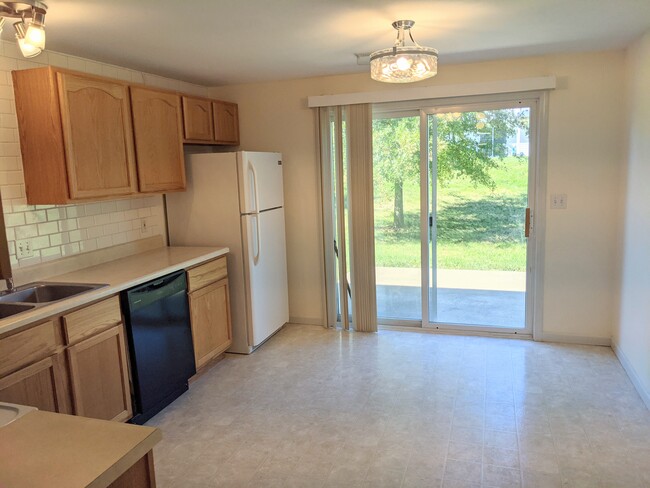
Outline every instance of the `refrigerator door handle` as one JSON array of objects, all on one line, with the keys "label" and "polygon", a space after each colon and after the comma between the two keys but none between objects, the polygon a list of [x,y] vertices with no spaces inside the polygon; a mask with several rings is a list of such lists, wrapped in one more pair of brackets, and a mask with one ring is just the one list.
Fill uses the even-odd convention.
[{"label": "refrigerator door handle", "polygon": [[258,263],[261,251],[261,240],[260,231],[259,212],[251,216],[255,219],[255,235],[256,237],[255,242],[256,244],[254,250],[253,257],[253,261],[255,265]]},{"label": "refrigerator door handle", "polygon": [[259,212],[259,202],[258,183],[257,172],[253,162],[249,160],[248,165],[249,170],[252,176],[253,190],[254,206],[251,210],[251,213],[255,213]]}]

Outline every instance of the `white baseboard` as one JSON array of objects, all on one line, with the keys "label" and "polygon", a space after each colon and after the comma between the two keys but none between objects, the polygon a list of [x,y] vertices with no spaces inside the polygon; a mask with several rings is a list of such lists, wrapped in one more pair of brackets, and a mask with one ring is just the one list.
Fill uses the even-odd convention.
[{"label": "white baseboard", "polygon": [[290,317],[288,323],[293,324],[311,325],[324,326],[324,322],[323,319],[317,318],[310,318],[294,317]]},{"label": "white baseboard", "polygon": [[607,347],[611,346],[611,339],[602,337],[577,336],[557,334],[542,333],[541,341],[546,342],[552,342],[576,344],[586,345],[607,346]]},{"label": "white baseboard", "polygon": [[612,339],[611,346],[614,352],[630,379],[635,388],[648,409],[650,409],[650,391],[645,390],[644,386],[634,368],[615,340]]}]

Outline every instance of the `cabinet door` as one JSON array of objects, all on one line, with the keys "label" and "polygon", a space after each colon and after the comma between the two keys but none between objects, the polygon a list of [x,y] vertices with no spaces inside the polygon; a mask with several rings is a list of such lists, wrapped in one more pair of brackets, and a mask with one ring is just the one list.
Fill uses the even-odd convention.
[{"label": "cabinet door", "polygon": [[68,355],[72,390],[73,407],[76,415],[106,420],[125,421],[132,417],[131,401],[123,326],[121,324],[97,335],[71,346],[67,350]]},{"label": "cabinet door", "polygon": [[183,135],[181,105],[180,96],[172,93],[138,87],[131,87],[131,98],[139,188],[141,192],[185,190],[185,173],[183,147]]},{"label": "cabinet door", "polygon": [[0,379],[0,401],[37,407],[40,410],[63,413],[70,413],[69,397],[66,385],[63,353],[58,353],[19,370]]},{"label": "cabinet door", "polygon": [[83,199],[133,194],[137,192],[137,185],[130,108],[127,86],[116,83],[64,73],[57,73],[68,177],[70,199]]},{"label": "cabinet door", "polygon": [[239,132],[238,109],[237,104],[220,101],[213,101],[215,136],[216,143],[235,145],[239,145]]},{"label": "cabinet door", "polygon": [[196,364],[197,370],[230,347],[232,339],[228,280],[224,279],[189,294],[191,322]]},{"label": "cabinet door", "polygon": [[207,142],[213,141],[213,114],[210,100],[186,97],[183,97],[183,115],[185,138],[186,141]]}]

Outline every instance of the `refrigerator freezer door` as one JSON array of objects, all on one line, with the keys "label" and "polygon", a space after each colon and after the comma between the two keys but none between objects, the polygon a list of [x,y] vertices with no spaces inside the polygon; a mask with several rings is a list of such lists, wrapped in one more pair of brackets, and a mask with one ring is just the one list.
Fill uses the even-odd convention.
[{"label": "refrigerator freezer door", "polygon": [[251,346],[256,347],[262,343],[289,320],[288,305],[288,294],[284,215],[283,208],[268,211],[255,215],[242,215],[242,228],[244,232],[244,246],[246,253],[244,261],[248,280],[247,301],[247,309],[249,320],[249,336],[252,340]]},{"label": "refrigerator freezer door", "polygon": [[249,214],[283,206],[282,154],[276,153],[238,152],[239,183],[240,187],[240,209],[242,214]]}]

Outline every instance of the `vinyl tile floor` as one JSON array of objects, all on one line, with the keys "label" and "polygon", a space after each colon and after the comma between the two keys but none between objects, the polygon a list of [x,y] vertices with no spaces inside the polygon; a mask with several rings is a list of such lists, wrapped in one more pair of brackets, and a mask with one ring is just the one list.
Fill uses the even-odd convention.
[{"label": "vinyl tile floor", "polygon": [[158,488],[185,487],[428,487],[571,487],[650,487],[650,414],[610,348],[543,343],[521,340],[381,330],[375,334],[335,331],[314,326],[288,325],[251,356],[229,355],[194,381],[189,391],[148,423],[163,430],[163,441],[154,449]]}]

